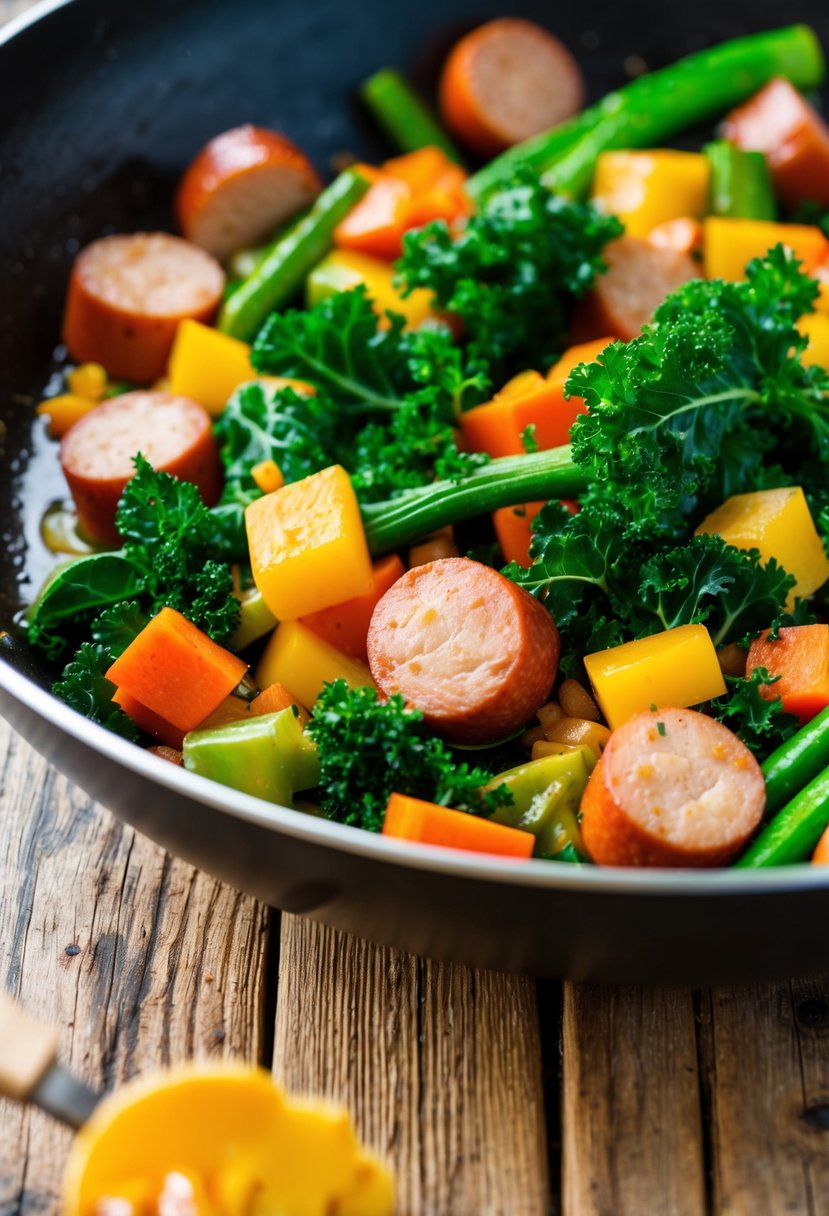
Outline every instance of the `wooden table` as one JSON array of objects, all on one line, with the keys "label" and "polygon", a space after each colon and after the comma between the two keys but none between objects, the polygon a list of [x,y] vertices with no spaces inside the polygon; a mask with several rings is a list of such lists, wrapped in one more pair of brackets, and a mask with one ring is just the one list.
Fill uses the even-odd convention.
[{"label": "wooden table", "polygon": [[[701,1216],[705,1213],[822,1216],[829,1211],[829,980],[711,991],[604,989],[532,980],[441,965],[358,941],[331,929],[270,910],[169,856],[87,799],[0,721],[0,982],[34,1012],[62,1027],[64,1059],[90,1084],[108,1088],[136,1073],[191,1057],[260,1061],[288,1086],[327,1095],[349,1104],[364,1138],[390,1159],[398,1173],[401,1215],[416,1216]],[[54,1212],[69,1133],[38,1114],[0,1104],[0,1215]],[[0,21],[29,6],[27,0],[0,0]]]}]

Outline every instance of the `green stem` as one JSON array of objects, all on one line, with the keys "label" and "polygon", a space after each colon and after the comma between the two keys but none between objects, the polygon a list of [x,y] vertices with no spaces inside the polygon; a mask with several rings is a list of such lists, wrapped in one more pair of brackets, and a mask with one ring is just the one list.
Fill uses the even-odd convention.
[{"label": "green stem", "polygon": [[581,195],[589,188],[597,157],[603,150],[655,146],[697,123],[706,121],[750,97],[776,75],[785,77],[802,90],[822,83],[825,67],[822,49],[814,31],[803,24],[735,39],[686,57],[671,66],[643,75],[583,112],[577,118],[510,150],[472,178],[466,187],[476,200],[496,187],[522,162],[541,172],[546,183],[568,194]]},{"label": "green stem", "polygon": [[782,807],[801,789],[818,776],[821,771],[829,766],[829,708],[826,708],[777,749],[763,762],[762,769],[766,784],[766,810],[768,815],[772,815]]},{"label": "green stem", "polygon": [[428,146],[438,146],[447,157],[459,165],[463,163],[462,158],[447,134],[427,107],[398,72],[388,68],[375,73],[360,86],[361,97],[387,135],[404,152],[412,152]]},{"label": "green stem", "polygon": [[825,769],[789,801],[761,831],[735,865],[740,868],[762,868],[808,861],[829,823],[829,769]]},{"label": "green stem", "polygon": [[362,513],[369,550],[376,556],[405,546],[450,524],[455,524],[502,507],[519,505],[530,501],[577,497],[585,490],[587,483],[584,474],[572,461],[570,445],[551,450],[494,459],[458,482],[446,480],[407,491],[392,500],[364,505]]},{"label": "green stem", "polygon": [[712,214],[725,217],[773,221],[776,217],[776,208],[770,173],[765,156],[759,152],[744,151],[725,141],[717,141],[707,145],[703,150],[710,166],[711,174],[710,198]]}]

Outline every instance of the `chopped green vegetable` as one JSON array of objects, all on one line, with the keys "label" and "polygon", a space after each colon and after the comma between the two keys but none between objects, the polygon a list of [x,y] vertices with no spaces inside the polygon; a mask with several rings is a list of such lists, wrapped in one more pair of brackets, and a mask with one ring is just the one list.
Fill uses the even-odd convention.
[{"label": "chopped green vegetable", "polygon": [[438,146],[450,160],[462,165],[462,157],[448,135],[426,105],[397,71],[388,68],[380,70],[364,81],[359,90],[361,97],[380,125],[402,152],[411,152],[427,146]]},{"label": "chopped green vegetable", "polygon": [[759,757],[765,756],[773,746],[792,737],[798,729],[797,719],[783,710],[781,698],[777,696],[770,698],[764,696],[762,690],[774,684],[780,677],[770,675],[763,667],[757,667],[747,678],[725,677],[729,693],[711,702],[710,709],[711,714],[730,729]]},{"label": "chopped green vegetable", "polygon": [[299,290],[306,275],[330,248],[334,229],[367,190],[370,183],[354,167],[341,174],[317,199],[306,216],[276,243],[252,273],[224,303],[218,323],[222,331],[245,341],[252,341],[271,311],[284,305]]},{"label": "chopped green vegetable", "polygon": [[492,780],[492,774],[464,762],[457,763],[450,748],[424,726],[422,712],[407,708],[400,695],[381,703],[372,687],[350,689],[342,679],[326,686],[317,701],[307,730],[318,746],[321,766],[320,788],[323,811],[329,818],[377,832],[381,829],[389,796],[395,792],[478,814],[489,814],[511,801],[511,796],[500,786],[484,792],[483,787]]},{"label": "chopped green vegetable", "polygon": [[187,769],[232,788],[281,805],[291,805],[294,793],[314,787],[319,779],[320,766],[316,747],[303,729],[292,706],[272,714],[258,715],[216,727],[192,731],[184,737],[183,764]]},{"label": "chopped green vegetable", "polygon": [[820,772],[829,766],[829,708],[825,708],[799,730],[783,741],[763,763],[762,768],[766,783],[767,813],[771,814],[779,810],[795,793],[817,777]]},{"label": "chopped green vegetable", "polygon": [[736,863],[737,868],[762,868],[806,861],[810,858],[820,839],[829,824],[829,768],[826,768],[782,807],[759,833]]},{"label": "chopped green vegetable", "polygon": [[776,218],[776,207],[770,171],[764,153],[743,150],[724,140],[707,144],[703,150],[709,162],[711,174],[711,211],[713,215],[772,221]]},{"label": "chopped green vegetable", "polygon": [[563,345],[573,303],[587,290],[604,267],[601,257],[604,246],[623,232],[618,219],[602,215],[589,204],[573,203],[549,192],[530,171],[520,171],[506,188],[491,196],[456,236],[444,221],[437,221],[404,236],[404,253],[396,268],[407,291],[419,287],[432,289],[439,306],[462,317],[469,366],[501,384],[513,373],[550,365]]},{"label": "chopped green vegetable", "polygon": [[104,675],[113,661],[113,656],[106,646],[99,643],[83,643],[64,670],[61,679],[53,685],[52,692],[73,709],[117,734],[134,742],[139,739],[139,732],[127,715],[111,701],[116,688]]}]

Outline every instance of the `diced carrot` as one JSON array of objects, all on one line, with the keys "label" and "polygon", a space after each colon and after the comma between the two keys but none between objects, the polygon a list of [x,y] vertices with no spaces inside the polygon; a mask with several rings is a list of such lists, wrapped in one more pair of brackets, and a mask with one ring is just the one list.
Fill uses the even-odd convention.
[{"label": "diced carrot", "polygon": [[492,517],[497,538],[506,562],[514,562],[527,568],[532,564],[529,552],[532,536],[531,523],[544,505],[544,500],[513,507],[505,507],[494,511]]},{"label": "diced carrot", "polygon": [[374,608],[385,593],[405,572],[405,567],[399,556],[392,554],[372,564],[372,586],[368,593],[301,618],[302,624],[338,650],[352,658],[367,662],[366,642],[369,625]]},{"label": "diced carrot", "polygon": [[239,696],[231,694],[224,698],[216,708],[203,721],[198,724],[198,729],[208,729],[226,725],[232,722],[243,720],[251,716],[251,703]]},{"label": "diced carrot", "polygon": [[428,564],[433,561],[460,556],[460,551],[455,541],[453,525],[448,525],[424,541],[411,547],[409,551],[409,568]]},{"label": "diced carrot", "polygon": [[461,415],[460,422],[466,450],[487,452],[492,457],[522,454],[525,450],[524,435],[528,426],[532,428],[534,442],[540,450],[546,450],[569,442],[570,430],[577,416],[586,410],[583,400],[579,397],[564,398],[564,386],[572,370],[582,362],[592,362],[613,339],[604,338],[570,347],[544,377],[536,371],[526,371],[513,378],[487,403],[469,410]]},{"label": "diced carrot", "polygon": [[151,747],[147,749],[149,753],[155,755],[159,758],[180,767],[183,765],[183,754],[181,750],[165,745],[161,745]]},{"label": "diced carrot", "polygon": [[125,694],[185,733],[200,724],[240,682],[247,670],[247,664],[218,645],[177,611],[166,606],[147,625],[108,670],[105,676],[117,686],[120,694]]},{"label": "diced carrot", "polygon": [[780,696],[783,710],[797,716],[801,723],[807,722],[829,703],[829,624],[782,627],[777,640],[771,640],[768,631],[752,643],[748,653],[746,672],[748,678],[757,667],[764,667],[771,675],[781,677],[776,682],[760,690],[768,700]]},{"label": "diced carrot", "polygon": [[814,853],[812,859],[813,864],[824,865],[829,866],[829,828],[822,836]]},{"label": "diced carrot", "polygon": [[286,483],[281,470],[274,460],[268,459],[255,464],[251,469],[251,474],[259,489],[266,494],[281,488]]},{"label": "diced carrot", "polygon": [[401,794],[395,793],[389,798],[383,829],[384,835],[413,842],[440,846],[453,849],[521,858],[531,857],[535,843],[534,834]]},{"label": "diced carrot", "polygon": [[379,174],[365,194],[335,229],[334,242],[337,247],[357,251],[388,260],[398,257],[402,251],[401,244],[406,205],[411,197],[411,191],[405,182],[389,175]]},{"label": "diced carrot", "polygon": [[181,750],[185,732],[153,711],[122,689],[118,689],[113,696],[113,701],[120,706],[132,721],[145,733],[160,740],[164,744],[176,750]]},{"label": "diced carrot", "polygon": [[301,721],[306,722],[309,716],[306,709],[298,704],[293,694],[281,683],[272,683],[258,694],[250,703],[250,715],[263,715],[277,712],[291,707],[295,708]]},{"label": "diced carrot", "polygon": [[657,248],[670,249],[684,253],[693,253],[701,250],[703,239],[703,230],[701,222],[694,217],[685,216],[658,223],[646,237],[647,243]]}]

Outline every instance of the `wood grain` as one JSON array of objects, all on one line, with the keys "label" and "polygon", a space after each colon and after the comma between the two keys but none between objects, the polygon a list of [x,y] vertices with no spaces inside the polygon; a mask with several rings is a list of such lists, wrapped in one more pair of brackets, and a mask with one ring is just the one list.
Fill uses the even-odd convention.
[{"label": "wood grain", "polygon": [[549,1203],[538,1025],[534,984],[529,979],[438,964],[392,950],[378,948],[330,928],[283,915],[273,1071],[285,1084],[345,1102],[354,1111],[361,1134],[397,1171],[402,1216],[547,1216]]},{"label": "wood grain", "polygon": [[716,990],[703,995],[701,1006],[701,1040],[705,1087],[709,1106],[714,1212],[719,1216],[778,1216],[783,1213],[823,1216],[829,1209],[829,976],[817,981]]},{"label": "wood grain", "polygon": [[[94,804],[58,774],[0,719],[0,875],[0,983],[38,1016],[60,1026],[62,1059],[91,1085],[106,1089],[127,1076],[192,1056],[262,1058],[262,1013],[269,914],[252,900],[174,860]],[[57,1187],[70,1134],[40,1114],[0,1102],[0,1212],[7,1216],[32,1210],[49,1213],[57,1211]]]},{"label": "wood grain", "polygon": [[706,1211],[705,1176],[694,1011],[689,991],[601,987],[566,984],[564,992],[563,1023],[563,1216],[702,1216]]}]

